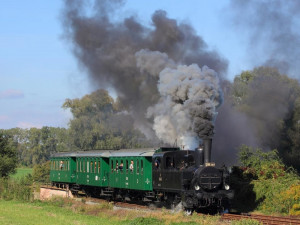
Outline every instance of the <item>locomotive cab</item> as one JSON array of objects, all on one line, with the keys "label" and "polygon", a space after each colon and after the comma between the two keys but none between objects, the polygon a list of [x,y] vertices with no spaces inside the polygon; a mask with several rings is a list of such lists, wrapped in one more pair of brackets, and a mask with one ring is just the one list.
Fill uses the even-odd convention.
[{"label": "locomotive cab", "polygon": [[175,192],[179,192],[183,190],[188,189],[193,176],[193,172],[195,169],[195,152],[193,151],[174,149],[168,149],[171,151],[166,151],[158,152],[154,154],[152,159],[153,177],[153,188],[160,190],[166,190]]}]

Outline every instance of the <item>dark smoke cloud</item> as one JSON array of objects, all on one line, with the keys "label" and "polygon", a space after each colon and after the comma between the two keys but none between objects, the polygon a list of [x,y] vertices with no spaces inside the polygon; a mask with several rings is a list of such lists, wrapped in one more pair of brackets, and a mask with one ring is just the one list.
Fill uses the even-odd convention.
[{"label": "dark smoke cloud", "polygon": [[253,59],[256,66],[266,65],[278,68],[281,73],[287,73],[292,76],[298,78],[299,74],[300,64],[299,65],[300,57],[300,1],[290,0],[276,0],[272,1],[260,0],[245,1],[237,0],[232,0],[228,11],[232,14],[232,20],[234,27],[238,29],[236,33],[238,36],[245,35],[250,38],[249,41],[249,49],[247,53]]},{"label": "dark smoke cloud", "polygon": [[214,137],[213,150],[215,158],[212,158],[218,163],[236,163],[238,148],[243,144],[254,147],[259,147],[266,151],[273,149],[280,149],[286,130],[289,123],[293,115],[293,111],[296,98],[299,96],[299,85],[297,81],[279,73],[276,68],[260,67],[252,71],[254,78],[248,85],[244,87],[245,95],[237,101],[233,101],[232,94],[232,87],[230,83],[225,89],[225,103],[220,107],[215,127],[216,133]]},{"label": "dark smoke cloud", "polygon": [[225,100],[224,104],[219,108],[218,115],[216,122],[215,127],[216,132],[213,140],[212,151],[212,160],[219,166],[225,164],[228,166],[237,164],[237,159],[238,149],[241,145],[256,146],[260,145],[257,139],[254,134],[254,127],[249,118],[244,114],[234,109],[230,100]]},{"label": "dark smoke cloud", "polygon": [[135,121],[135,126],[141,130],[149,137],[155,137],[152,127],[153,123],[153,118],[145,118],[146,112],[148,107],[154,105],[159,99],[157,84],[159,77],[151,74],[154,71],[145,70],[137,65],[136,53],[142,50],[154,52],[157,51],[168,56],[169,61],[176,64],[198,64],[200,67],[207,66],[222,75],[226,73],[227,69],[227,61],[221,57],[214,51],[210,51],[202,38],[196,34],[195,30],[188,24],[180,23],[173,19],[168,18],[166,12],[160,10],[155,12],[152,16],[152,24],[148,25],[141,24],[134,16],[128,17],[121,21],[116,19],[118,8],[122,6],[123,1],[105,1],[101,0],[95,1],[93,5],[87,5],[82,1],[74,1],[66,0],[63,15],[64,34],[67,39],[72,41],[73,51],[81,66],[87,70],[89,77],[94,84],[102,88],[113,88],[116,92],[123,104],[129,107],[128,111],[131,113]]}]

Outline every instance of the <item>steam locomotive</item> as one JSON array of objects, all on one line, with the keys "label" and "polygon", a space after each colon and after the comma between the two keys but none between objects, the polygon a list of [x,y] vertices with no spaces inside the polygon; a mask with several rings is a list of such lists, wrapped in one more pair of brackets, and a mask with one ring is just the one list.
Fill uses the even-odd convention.
[{"label": "steam locomotive", "polygon": [[51,157],[51,163],[50,178],[52,186],[68,189],[74,194],[80,192],[84,192],[88,195],[99,197],[104,197],[116,200],[129,201],[142,201],[150,203],[164,203],[170,206],[175,206],[181,202],[187,213],[207,207],[226,208],[234,194],[229,185],[229,172],[225,167],[217,169],[211,159],[211,149],[212,139],[205,139],[200,147],[194,150],[182,150],[177,147],[163,147],[156,149],[130,149],[110,150],[54,153]]}]

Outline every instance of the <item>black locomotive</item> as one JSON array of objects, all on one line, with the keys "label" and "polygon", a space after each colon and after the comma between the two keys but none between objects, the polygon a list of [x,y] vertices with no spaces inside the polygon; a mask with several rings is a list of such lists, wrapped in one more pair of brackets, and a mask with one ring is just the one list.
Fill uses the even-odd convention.
[{"label": "black locomotive", "polygon": [[215,167],[215,164],[211,162],[211,148],[212,140],[210,139],[203,140],[203,145],[193,151],[189,150],[171,151],[161,152],[153,154],[153,189],[161,192],[164,199],[174,203],[178,203],[181,201],[186,210],[189,211],[195,209],[211,207],[223,208],[227,208],[231,199],[233,198],[234,194],[233,190],[230,190],[229,181],[229,173],[225,166],[219,169]]}]

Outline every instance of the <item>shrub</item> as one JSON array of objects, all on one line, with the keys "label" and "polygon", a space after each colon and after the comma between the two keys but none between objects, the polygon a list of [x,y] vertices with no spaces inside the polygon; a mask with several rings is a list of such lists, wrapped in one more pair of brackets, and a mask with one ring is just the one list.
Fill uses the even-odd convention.
[{"label": "shrub", "polygon": [[50,183],[50,161],[48,161],[42,164],[36,164],[33,169],[33,180],[36,182],[46,183]]},{"label": "shrub", "polygon": [[[300,199],[300,181],[298,176],[293,168],[286,168],[285,166],[278,156],[278,152],[275,150],[267,152],[263,152],[260,148],[255,150],[246,146],[242,146],[239,155],[240,161],[242,165],[242,177],[240,173],[239,176],[244,183],[240,182],[235,186],[239,186],[239,190],[247,190],[247,192],[241,193],[237,191],[239,197],[239,193],[248,197],[251,193],[253,204],[257,209],[267,213],[297,214],[298,209],[297,205]],[[248,187],[248,191],[246,187]]]},{"label": "shrub", "polygon": [[0,182],[0,198],[3,199],[7,200],[11,200],[32,201],[33,199],[32,178],[33,177],[29,174],[19,179],[1,179]]}]

